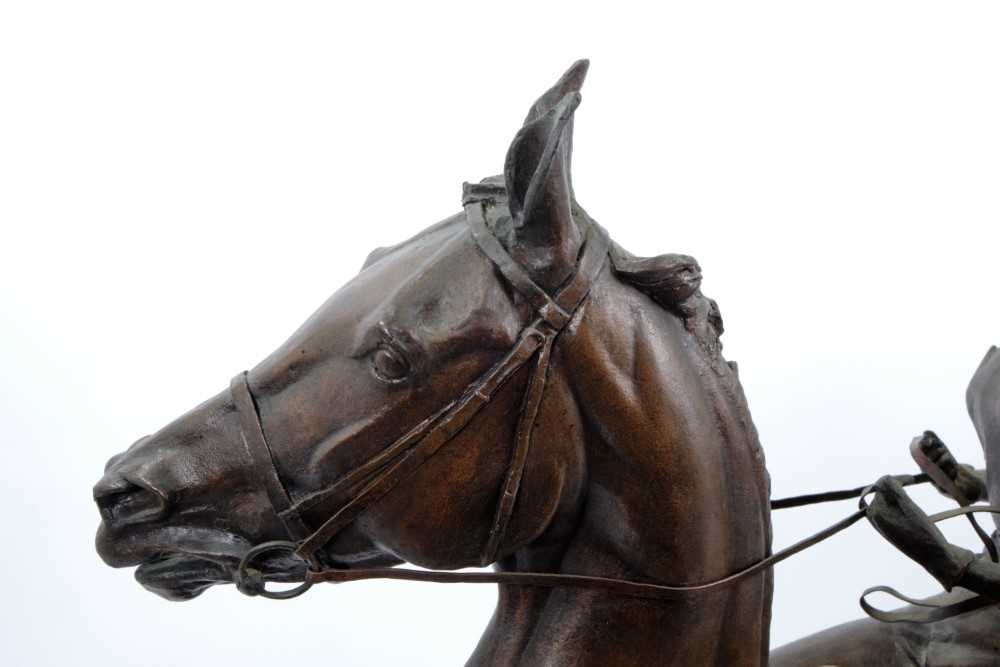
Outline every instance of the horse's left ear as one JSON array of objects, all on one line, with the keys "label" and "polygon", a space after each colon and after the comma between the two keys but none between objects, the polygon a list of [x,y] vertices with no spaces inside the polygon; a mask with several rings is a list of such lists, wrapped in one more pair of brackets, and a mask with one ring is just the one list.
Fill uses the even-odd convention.
[{"label": "horse's left ear", "polygon": [[508,239],[511,252],[543,287],[553,289],[562,283],[573,268],[583,236],[573,219],[573,195],[570,170],[574,113],[581,100],[580,92],[589,64],[585,59],[575,63],[531,108],[521,129],[515,137],[506,156],[504,175],[513,227],[511,231],[514,238]]}]

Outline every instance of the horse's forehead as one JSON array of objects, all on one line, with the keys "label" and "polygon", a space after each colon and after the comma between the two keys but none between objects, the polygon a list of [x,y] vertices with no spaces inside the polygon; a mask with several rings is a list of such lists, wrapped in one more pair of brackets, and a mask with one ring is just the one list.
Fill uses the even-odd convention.
[{"label": "horse's forehead", "polygon": [[414,331],[422,331],[429,336],[444,336],[461,331],[470,318],[487,316],[498,308],[493,297],[502,294],[491,264],[477,250],[465,224],[453,224],[431,230],[389,251],[366,267],[355,280],[359,283],[356,287],[367,292],[361,299],[367,304],[369,318]]},{"label": "horse's forehead", "polygon": [[406,331],[429,348],[453,346],[458,339],[471,335],[483,337],[480,342],[484,347],[502,346],[517,334],[517,315],[489,261],[479,252],[466,226],[459,221],[431,228],[407,242],[385,251],[331,297],[280,347],[257,368],[267,375],[282,375],[281,369],[291,363],[299,367],[319,362],[328,355],[362,346],[371,332],[381,325]]}]

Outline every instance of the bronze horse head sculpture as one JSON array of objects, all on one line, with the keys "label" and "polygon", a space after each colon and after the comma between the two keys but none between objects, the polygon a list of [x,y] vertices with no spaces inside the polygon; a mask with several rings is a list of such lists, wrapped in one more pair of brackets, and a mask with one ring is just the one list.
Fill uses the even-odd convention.
[{"label": "bronze horse head sculpture", "polygon": [[[573,121],[588,63],[580,60],[532,106],[505,159],[504,174],[464,188],[464,210],[396,246],[374,250],[358,275],[329,298],[282,346],[225,390],[110,460],[94,492],[103,520],[97,536],[98,553],[112,567],[134,566],[141,585],[169,599],[192,599],[211,585],[235,581],[253,589],[245,557],[254,552],[253,574],[260,580],[299,582],[315,566],[344,572],[409,563],[440,570],[491,565],[500,573],[538,572],[681,586],[720,579],[761,561],[770,553],[769,485],[761,449],[734,366],[721,357],[719,308],[700,292],[700,268],[691,257],[671,254],[641,259],[622,250],[576,202],[570,178]],[[733,585],[660,600],[595,588],[500,582],[497,610],[468,664],[766,665],[772,580],[765,568]],[[305,562],[286,550],[252,550],[275,540],[311,543]]]}]

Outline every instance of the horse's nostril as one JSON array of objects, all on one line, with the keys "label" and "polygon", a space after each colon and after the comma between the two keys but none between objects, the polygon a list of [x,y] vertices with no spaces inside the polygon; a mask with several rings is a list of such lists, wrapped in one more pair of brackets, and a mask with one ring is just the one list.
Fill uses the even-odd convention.
[{"label": "horse's nostril", "polygon": [[109,484],[100,484],[95,489],[94,497],[104,521],[112,525],[122,525],[151,520],[163,514],[166,509],[165,501],[160,495],[148,489],[120,478]]}]

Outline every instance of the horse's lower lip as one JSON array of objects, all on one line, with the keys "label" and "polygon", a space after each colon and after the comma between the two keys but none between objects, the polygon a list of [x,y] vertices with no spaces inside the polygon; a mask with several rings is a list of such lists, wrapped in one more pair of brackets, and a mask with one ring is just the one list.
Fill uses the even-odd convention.
[{"label": "horse's lower lip", "polygon": [[187,600],[196,597],[209,587],[219,583],[225,583],[231,580],[231,568],[218,562],[182,553],[159,553],[141,563],[135,572],[135,579],[145,588],[169,600]]},{"label": "horse's lower lip", "polygon": [[98,554],[107,565],[116,568],[132,567],[140,564],[146,559],[135,550],[124,547],[112,534],[106,523],[102,522],[97,532],[95,543]]}]

